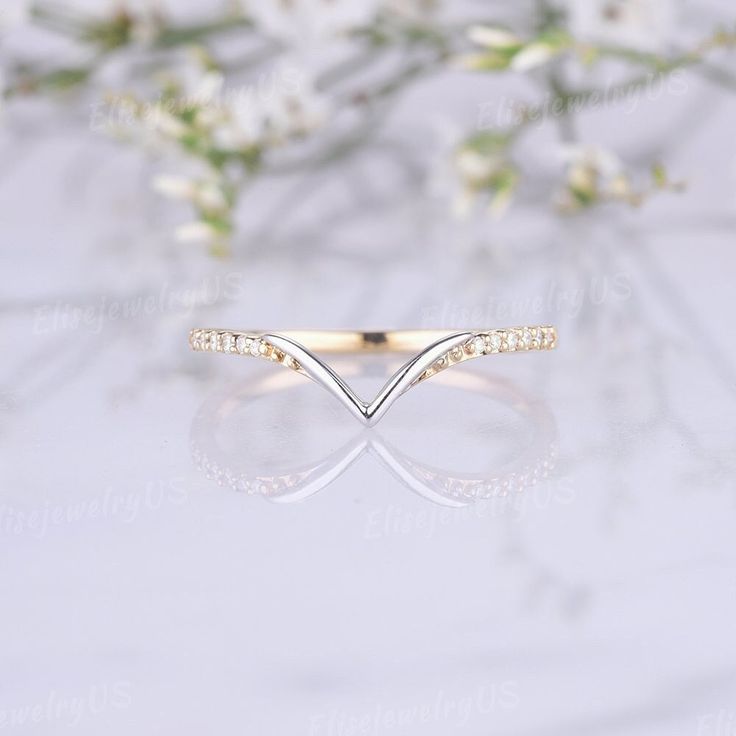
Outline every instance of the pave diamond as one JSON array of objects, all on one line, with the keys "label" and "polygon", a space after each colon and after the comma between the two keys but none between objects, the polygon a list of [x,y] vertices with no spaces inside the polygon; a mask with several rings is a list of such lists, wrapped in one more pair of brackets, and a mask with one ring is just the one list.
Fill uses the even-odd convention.
[{"label": "pave diamond", "polygon": [[248,351],[248,341],[245,335],[240,334],[235,341],[235,346],[238,353],[243,354]]},{"label": "pave diamond", "polygon": [[234,336],[230,333],[225,332],[222,336],[222,348],[224,352],[231,352],[233,348],[234,342]]},{"label": "pave diamond", "polygon": [[521,341],[525,349],[529,349],[532,344],[532,333],[528,328],[524,328],[522,331]]},{"label": "pave diamond", "polygon": [[249,350],[251,355],[255,357],[259,355],[261,343],[260,339],[256,338],[251,342]]},{"label": "pave diamond", "polygon": [[491,351],[496,352],[500,350],[502,342],[501,337],[497,332],[494,332],[489,335],[489,344]]},{"label": "pave diamond", "polygon": [[509,350],[515,350],[517,346],[518,342],[518,337],[516,333],[512,330],[507,332],[506,337],[506,342]]}]

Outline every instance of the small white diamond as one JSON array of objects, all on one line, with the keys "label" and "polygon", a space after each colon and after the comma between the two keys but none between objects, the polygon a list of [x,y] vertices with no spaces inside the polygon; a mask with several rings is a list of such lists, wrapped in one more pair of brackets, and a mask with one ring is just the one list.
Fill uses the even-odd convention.
[{"label": "small white diamond", "polygon": [[522,336],[521,340],[523,345],[525,349],[530,349],[532,342],[532,335],[530,329],[524,328],[522,332]]},{"label": "small white diamond", "polygon": [[247,351],[248,347],[247,344],[247,340],[246,336],[241,334],[236,338],[235,343],[235,347],[238,353],[243,354]]},{"label": "small white diamond", "polygon": [[261,341],[257,338],[251,342],[249,350],[252,356],[257,357],[259,354]]},{"label": "small white diamond", "polygon": [[484,351],[485,347],[485,342],[482,336],[477,336],[473,341],[473,345],[476,355],[482,355]]},{"label": "small white diamond", "polygon": [[219,333],[215,331],[211,331],[209,334],[209,349],[215,351],[218,349]]},{"label": "small white diamond", "polygon": [[234,336],[230,333],[225,332],[222,336],[222,347],[224,352],[231,352],[234,342]]},{"label": "small white diamond", "polygon": [[501,337],[498,333],[494,332],[489,335],[489,341],[490,349],[495,352],[499,351],[501,347]]},{"label": "small white diamond", "polygon": [[518,337],[516,333],[512,331],[508,331],[506,339],[509,350],[515,350],[517,346],[518,342]]}]

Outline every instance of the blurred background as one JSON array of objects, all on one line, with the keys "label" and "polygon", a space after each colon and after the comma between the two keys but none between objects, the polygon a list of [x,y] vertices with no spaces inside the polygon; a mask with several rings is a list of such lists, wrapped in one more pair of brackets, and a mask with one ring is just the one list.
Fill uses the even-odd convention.
[{"label": "blurred background", "polygon": [[[736,734],[736,550],[736,383],[733,281],[736,220],[736,14],[730,3],[677,0],[568,0],[529,2],[282,0],[238,2],[64,0],[51,3],[4,0],[0,9],[0,336],[0,518],[2,607],[0,729],[37,733],[138,733],[442,734]],[[189,328],[488,328],[553,323],[560,334],[557,351],[473,361],[410,391],[374,430],[363,430],[328,394],[296,375],[241,358],[191,353],[186,341]],[[334,364],[360,392],[372,396],[395,365],[380,356]]]}]

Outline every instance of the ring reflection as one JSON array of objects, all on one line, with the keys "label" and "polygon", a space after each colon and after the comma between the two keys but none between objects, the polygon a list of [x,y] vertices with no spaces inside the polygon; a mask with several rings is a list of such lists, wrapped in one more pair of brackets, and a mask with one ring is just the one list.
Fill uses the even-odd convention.
[{"label": "ring reflection", "polygon": [[[442,385],[448,392],[452,421],[437,422],[445,407],[428,404],[420,395],[394,423],[380,429],[359,429],[324,397],[314,397],[303,377],[286,372],[266,371],[211,395],[202,404],[192,422],[190,437],[192,455],[198,470],[222,486],[282,503],[301,501],[327,487],[365,454],[376,459],[407,488],[433,503],[457,507],[478,501],[518,494],[548,478],[554,467],[557,435],[554,418],[544,403],[530,397],[509,381],[462,369],[437,375],[432,380],[433,402],[439,401],[437,390]],[[469,462],[452,460],[451,445],[476,445],[487,467],[468,469]],[[347,375],[366,374],[365,362],[344,362],[340,369]],[[392,430],[400,437],[388,439]],[[493,457],[493,449],[504,450]],[[312,431],[316,423],[321,431]]]}]

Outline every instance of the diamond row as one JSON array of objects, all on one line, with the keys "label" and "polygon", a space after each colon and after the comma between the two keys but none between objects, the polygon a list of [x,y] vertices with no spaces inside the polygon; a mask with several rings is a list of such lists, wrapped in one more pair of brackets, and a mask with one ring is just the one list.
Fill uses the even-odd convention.
[{"label": "diamond row", "polygon": [[[550,326],[508,328],[476,333],[463,345],[456,346],[435,361],[433,365],[423,373],[419,380],[425,379],[450,366],[468,359],[496,353],[554,349],[556,342],[556,330]],[[300,365],[294,358],[271,344],[260,335],[226,331],[203,329],[195,329],[190,332],[189,341],[193,350],[238,354],[261,358],[280,363],[294,370],[300,370]]]},{"label": "diamond row", "polygon": [[291,369],[299,371],[300,367],[299,363],[291,356],[280,350],[258,335],[234,332],[202,329],[198,329],[190,331],[189,342],[193,350],[238,354],[265,359],[271,361],[280,363]]},{"label": "diamond row", "polygon": [[444,496],[461,499],[481,499],[502,498],[525,491],[550,477],[556,463],[557,449],[553,443],[547,447],[544,455],[535,461],[525,464],[519,469],[498,477],[482,479],[464,479],[452,478],[440,473],[415,467],[415,471],[425,483],[430,484]]},{"label": "diamond row", "polygon": [[556,332],[553,326],[535,326],[533,327],[517,327],[476,333],[465,344],[456,346],[442,356],[421,376],[420,380],[427,378],[450,366],[462,361],[488,354],[534,350],[546,350],[553,349],[556,345]]},{"label": "diamond row", "polygon": [[192,452],[196,467],[210,480],[215,481],[218,485],[229,487],[233,490],[251,495],[259,494],[270,497],[281,495],[295,488],[305,481],[312,471],[306,471],[273,477],[251,476],[245,473],[239,474],[210,460],[204,453],[194,446]]},{"label": "diamond row", "polygon": [[[448,498],[475,500],[507,497],[530,489],[550,476],[556,464],[557,447],[550,443],[544,455],[535,461],[526,464],[519,470],[491,478],[460,479],[447,476],[411,462],[412,472],[426,484],[431,486],[442,495]],[[234,490],[252,495],[277,496],[298,488],[314,471],[310,470],[279,476],[252,476],[245,473],[238,473],[213,461],[195,445],[191,445],[191,451],[196,467],[210,480]]]}]

